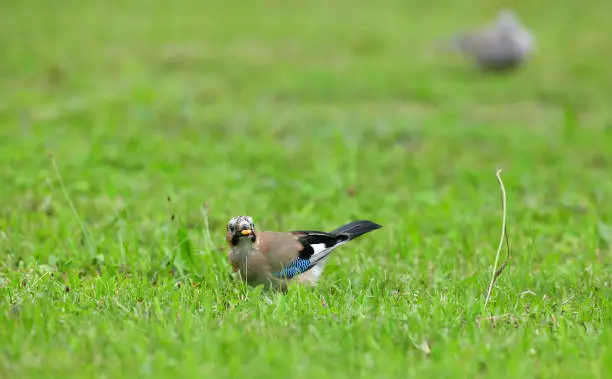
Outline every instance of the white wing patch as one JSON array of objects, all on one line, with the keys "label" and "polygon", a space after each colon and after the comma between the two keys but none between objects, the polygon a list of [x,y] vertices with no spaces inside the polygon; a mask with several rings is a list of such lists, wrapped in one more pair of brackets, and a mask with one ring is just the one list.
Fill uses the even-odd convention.
[{"label": "white wing patch", "polygon": [[313,244],[309,245],[313,248],[314,253],[309,259],[312,264],[316,265],[320,264],[322,260],[326,259],[329,255],[334,250],[338,247],[348,242],[348,240],[346,240],[329,247],[325,247],[325,244],[322,243],[318,244]]},{"label": "white wing patch", "polygon": [[318,244],[313,244],[309,245],[313,248],[314,254],[313,252],[313,256],[315,256],[321,253],[327,249],[325,245],[326,244],[320,243]]}]

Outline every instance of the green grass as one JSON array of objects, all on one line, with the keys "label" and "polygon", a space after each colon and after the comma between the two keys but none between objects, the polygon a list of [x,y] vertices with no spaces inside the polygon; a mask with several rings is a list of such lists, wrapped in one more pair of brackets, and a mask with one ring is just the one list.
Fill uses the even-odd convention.
[{"label": "green grass", "polygon": [[[432,53],[434,42],[454,31],[489,20],[503,3],[465,0],[424,3],[391,1],[195,1],[163,2],[127,1],[25,0],[6,3],[0,13],[0,302],[0,371],[5,378],[72,377],[348,378],[465,377],[543,378],[548,377],[609,377],[612,359],[611,261],[612,255],[612,82],[608,2],[519,2],[516,9],[538,36],[538,53],[523,69],[508,76],[480,75],[461,59]],[[231,215],[251,214],[260,230],[332,229],[355,218],[370,219],[385,226],[335,251],[317,289],[292,288],[287,295],[264,293],[236,282],[226,261],[224,228]],[[499,188],[494,174],[501,167],[508,194],[508,226],[512,257],[485,310],[484,299],[498,242],[501,217]]]}]

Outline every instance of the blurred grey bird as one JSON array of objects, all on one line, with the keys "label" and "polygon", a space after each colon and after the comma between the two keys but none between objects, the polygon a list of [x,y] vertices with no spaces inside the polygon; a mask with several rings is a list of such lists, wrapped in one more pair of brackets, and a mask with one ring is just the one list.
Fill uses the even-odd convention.
[{"label": "blurred grey bird", "polygon": [[473,60],[476,66],[484,70],[504,70],[516,68],[529,56],[535,51],[535,37],[519,20],[515,13],[508,9],[504,9],[499,12],[496,21],[479,29],[461,33],[444,44],[447,49],[458,51]]}]

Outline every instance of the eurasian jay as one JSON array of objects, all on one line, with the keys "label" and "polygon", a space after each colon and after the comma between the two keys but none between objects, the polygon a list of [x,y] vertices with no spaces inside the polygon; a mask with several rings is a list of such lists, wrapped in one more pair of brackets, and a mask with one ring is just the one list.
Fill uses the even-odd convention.
[{"label": "eurasian jay", "polygon": [[462,53],[471,58],[478,67],[485,70],[503,70],[517,68],[535,48],[535,38],[527,28],[523,26],[514,12],[508,9],[504,9],[499,12],[495,23],[482,28],[461,34],[453,38],[449,47]]},{"label": "eurasian jay", "polygon": [[366,220],[353,221],[328,233],[319,231],[303,230],[284,232],[262,231],[257,233],[251,216],[238,216],[231,218],[227,225],[226,239],[229,246],[228,259],[235,272],[239,273],[242,279],[252,286],[262,285],[267,289],[275,289],[286,290],[288,283],[293,281],[306,285],[315,286],[322,272],[329,255],[336,247],[382,226]]}]

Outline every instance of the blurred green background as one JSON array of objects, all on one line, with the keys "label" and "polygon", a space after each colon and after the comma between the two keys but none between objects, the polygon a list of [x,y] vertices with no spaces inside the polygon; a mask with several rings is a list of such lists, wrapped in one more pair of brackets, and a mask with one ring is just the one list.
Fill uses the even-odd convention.
[{"label": "blurred green background", "polygon": [[[379,1],[69,1],[5,1],[0,12],[0,302],[1,373],[6,377],[86,377],[181,376],[322,377],[377,376],[606,377],[610,360],[610,264],[612,236],[611,176],[612,98],[609,3],[601,0],[587,2]],[[320,289],[279,296],[255,293],[232,280],[225,256],[224,228],[230,216],[250,214],[260,229],[332,229],[355,218],[372,219],[385,227],[336,251],[327,267]],[[492,21],[501,7],[512,7],[536,36],[536,54],[518,71],[501,75],[483,75],[459,57],[434,51],[439,39]],[[501,220],[499,188],[494,174],[502,167],[509,202],[508,221],[512,258],[486,310],[482,302],[493,262]]]}]

